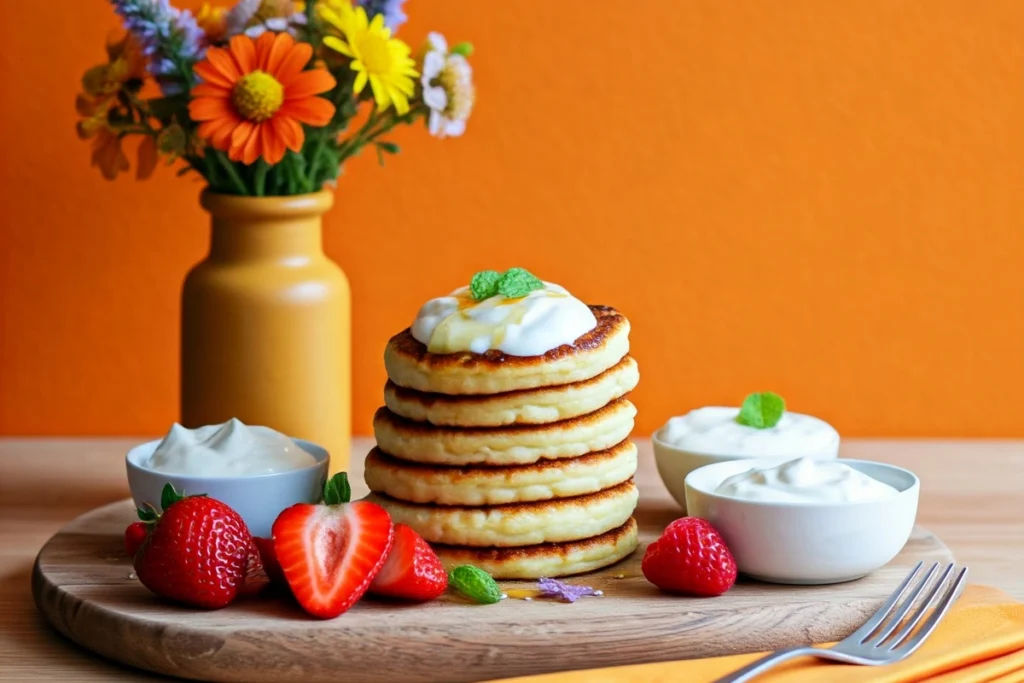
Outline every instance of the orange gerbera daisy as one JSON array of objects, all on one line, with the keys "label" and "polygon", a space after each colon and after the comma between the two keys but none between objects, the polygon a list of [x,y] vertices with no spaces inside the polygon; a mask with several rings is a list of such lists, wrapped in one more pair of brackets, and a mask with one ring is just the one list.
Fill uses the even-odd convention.
[{"label": "orange gerbera daisy", "polygon": [[188,112],[193,120],[200,122],[197,133],[215,148],[227,152],[231,160],[251,164],[261,156],[271,165],[282,160],[286,148],[299,152],[305,139],[301,123],[317,127],[327,125],[336,109],[327,99],[314,96],[335,87],[335,79],[323,68],[304,70],[312,55],[312,47],[306,43],[298,43],[288,34],[266,32],[255,40],[245,35],[233,36],[227,48],[212,47],[207,50],[205,59],[195,65],[195,72],[205,81],[192,89]]}]

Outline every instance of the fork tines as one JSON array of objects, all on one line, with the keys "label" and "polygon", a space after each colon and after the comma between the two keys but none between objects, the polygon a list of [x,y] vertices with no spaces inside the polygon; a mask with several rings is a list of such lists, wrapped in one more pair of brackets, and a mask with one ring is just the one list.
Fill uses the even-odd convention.
[{"label": "fork tines", "polygon": [[968,567],[963,567],[954,575],[955,563],[942,565],[938,562],[933,563],[926,571],[921,571],[925,563],[919,562],[881,608],[859,629],[848,639],[865,648],[878,648],[884,651],[899,651],[905,655],[917,648],[934,629],[959,595],[965,583]]}]

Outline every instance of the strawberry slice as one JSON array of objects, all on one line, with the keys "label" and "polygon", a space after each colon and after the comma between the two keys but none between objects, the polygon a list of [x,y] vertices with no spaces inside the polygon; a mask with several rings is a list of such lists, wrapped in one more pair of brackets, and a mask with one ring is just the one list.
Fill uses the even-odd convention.
[{"label": "strawberry slice", "polygon": [[362,597],[381,568],[393,542],[393,526],[389,515],[382,507],[367,501],[349,502],[350,490],[345,473],[340,473],[325,484],[323,504],[296,504],[281,512],[272,528],[274,549],[284,577],[300,605],[311,615],[322,618],[333,618],[343,613]]},{"label": "strawberry slice", "polygon": [[406,524],[396,524],[394,530],[394,542],[382,568],[373,581],[369,590],[373,594],[417,601],[429,601],[438,597],[446,590],[448,583],[447,573],[438,557],[425,540]]}]

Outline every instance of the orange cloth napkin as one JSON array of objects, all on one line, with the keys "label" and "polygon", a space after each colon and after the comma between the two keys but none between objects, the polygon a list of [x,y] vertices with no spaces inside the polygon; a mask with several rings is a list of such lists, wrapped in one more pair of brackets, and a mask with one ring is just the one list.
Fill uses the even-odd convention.
[{"label": "orange cloth napkin", "polygon": [[[946,617],[920,650],[903,662],[881,667],[856,666],[832,663],[809,657],[784,663],[754,679],[758,683],[903,683],[926,681],[930,683],[1024,683],[1024,603],[1018,603],[1001,591],[990,587],[971,585],[965,591]],[[505,683],[671,683],[709,683],[744,666],[764,654],[748,654],[704,659],[648,664],[505,679]]]}]

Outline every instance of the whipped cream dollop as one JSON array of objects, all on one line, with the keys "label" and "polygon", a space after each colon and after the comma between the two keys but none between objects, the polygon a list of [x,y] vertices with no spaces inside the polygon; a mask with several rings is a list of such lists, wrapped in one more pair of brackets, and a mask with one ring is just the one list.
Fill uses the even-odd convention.
[{"label": "whipped cream dollop", "polygon": [[831,503],[856,502],[886,498],[899,494],[897,489],[873,478],[837,460],[817,460],[805,457],[786,462],[773,467],[757,468],[728,477],[715,490],[716,494],[749,500],[786,503]]},{"label": "whipped cream dollop", "polygon": [[149,459],[141,464],[148,469],[165,473],[195,476],[236,476],[269,474],[302,468],[316,464],[316,459],[287,436],[268,427],[246,425],[238,419],[232,419],[226,423],[189,429],[175,423]]},{"label": "whipped cream dollop", "polygon": [[838,432],[828,423],[815,417],[786,411],[774,427],[760,429],[740,424],[736,420],[740,408],[724,407],[705,407],[691,411],[685,415],[671,418],[657,434],[659,440],[686,451],[711,455],[746,457],[797,457],[801,456],[836,457],[840,438]]},{"label": "whipped cream dollop", "polygon": [[560,286],[545,282],[543,287],[519,298],[508,298],[498,295],[479,301],[473,298],[468,287],[459,288],[448,296],[432,299],[422,306],[411,327],[412,337],[426,345],[429,352],[438,354],[461,352],[483,353],[489,350],[497,350],[512,356],[536,356],[573,342],[596,327],[597,321],[589,307]]}]

